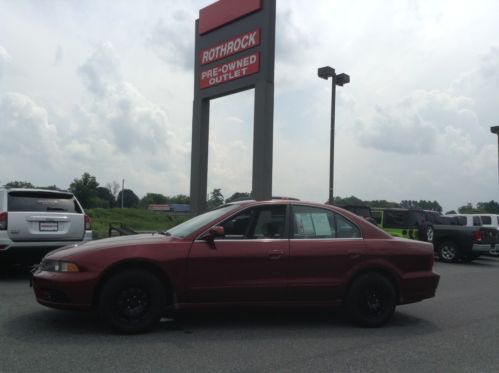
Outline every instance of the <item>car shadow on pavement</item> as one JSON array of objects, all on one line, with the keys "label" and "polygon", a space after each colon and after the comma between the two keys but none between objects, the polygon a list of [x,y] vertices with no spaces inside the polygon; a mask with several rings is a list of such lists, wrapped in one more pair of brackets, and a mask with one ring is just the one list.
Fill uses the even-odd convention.
[{"label": "car shadow on pavement", "polygon": [[405,313],[396,311],[392,319],[384,326],[380,328],[364,328],[353,324],[347,314],[341,308],[331,309],[318,309],[314,308],[298,309],[267,309],[260,309],[221,311],[189,311],[181,313],[175,320],[163,320],[161,328],[167,330],[179,330],[185,333],[208,332],[213,332],[217,335],[237,329],[241,331],[251,330],[253,334],[257,335],[261,332],[267,334],[273,331],[292,334],[299,330],[305,333],[330,335],[341,336],[363,335],[367,334],[374,335],[388,335],[427,334],[435,332],[439,329],[430,322]]},{"label": "car shadow on pavement", "polygon": [[367,335],[375,337],[402,337],[411,334],[430,334],[438,330],[432,323],[397,311],[390,322],[382,328],[371,329],[359,327],[352,324],[347,316],[340,309],[332,310],[307,309],[303,310],[271,310],[267,309],[235,310],[219,312],[211,311],[195,311],[184,312],[175,319],[162,319],[159,327],[146,335],[126,336],[114,333],[105,327],[94,313],[52,310],[46,309],[22,314],[7,321],[1,327],[5,337],[12,338],[28,343],[42,343],[46,344],[59,343],[77,344],[86,339],[105,339],[117,344],[132,338],[154,338],[167,332],[177,335],[193,335],[201,333],[204,339],[215,339],[219,338],[238,339],[241,334],[250,339],[269,338],[279,335],[286,335],[291,338],[310,336],[328,338],[332,335],[339,337],[344,336]]}]

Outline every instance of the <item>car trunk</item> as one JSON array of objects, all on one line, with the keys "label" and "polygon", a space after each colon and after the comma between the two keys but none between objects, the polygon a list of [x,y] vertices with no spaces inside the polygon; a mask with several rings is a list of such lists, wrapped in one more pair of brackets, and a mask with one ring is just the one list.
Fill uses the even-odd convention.
[{"label": "car trunk", "polygon": [[85,218],[82,210],[78,203],[72,195],[68,193],[58,192],[47,192],[17,191],[9,193],[8,198],[8,233],[10,238],[14,241],[64,241],[81,240],[85,232]]}]

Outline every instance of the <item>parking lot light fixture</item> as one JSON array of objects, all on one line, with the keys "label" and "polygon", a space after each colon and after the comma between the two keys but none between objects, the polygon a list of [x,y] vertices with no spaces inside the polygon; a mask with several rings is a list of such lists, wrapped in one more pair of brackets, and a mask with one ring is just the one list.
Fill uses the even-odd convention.
[{"label": "parking lot light fixture", "polygon": [[330,171],[329,192],[328,203],[332,204],[334,195],[333,191],[334,181],[334,154],[335,132],[335,108],[336,90],[336,86],[342,86],[350,82],[350,76],[344,73],[338,74],[335,73],[335,69],[329,66],[325,66],[318,69],[318,76],[323,79],[328,80],[326,79],[332,78],[332,87],[331,110],[331,126],[330,149]]}]

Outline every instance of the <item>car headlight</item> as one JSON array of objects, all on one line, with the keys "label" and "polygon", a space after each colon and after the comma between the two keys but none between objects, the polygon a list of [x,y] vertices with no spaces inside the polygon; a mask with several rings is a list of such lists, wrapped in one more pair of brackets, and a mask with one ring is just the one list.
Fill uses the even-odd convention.
[{"label": "car headlight", "polygon": [[40,268],[42,270],[50,272],[67,272],[69,273],[80,272],[78,265],[72,262],[45,259],[45,260],[42,261]]}]

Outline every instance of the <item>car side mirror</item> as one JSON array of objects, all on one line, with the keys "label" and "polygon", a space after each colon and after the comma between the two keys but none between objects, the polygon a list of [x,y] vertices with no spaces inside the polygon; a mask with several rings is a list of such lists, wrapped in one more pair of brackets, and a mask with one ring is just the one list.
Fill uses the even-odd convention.
[{"label": "car side mirror", "polygon": [[204,234],[202,235],[201,239],[208,241],[212,241],[217,237],[221,237],[225,235],[225,231],[224,227],[220,226],[213,226]]}]

